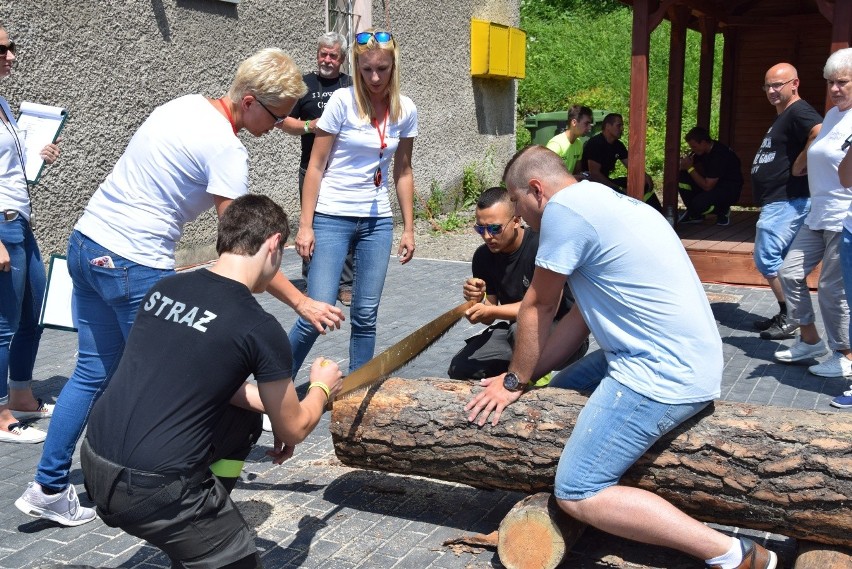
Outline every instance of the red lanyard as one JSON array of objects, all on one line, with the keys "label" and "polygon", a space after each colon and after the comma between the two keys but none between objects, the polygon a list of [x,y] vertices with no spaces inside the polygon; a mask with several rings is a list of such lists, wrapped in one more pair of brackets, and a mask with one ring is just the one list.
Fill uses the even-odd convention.
[{"label": "red lanyard", "polygon": [[389,109],[387,109],[382,128],[380,131],[377,119],[373,119],[373,123],[379,135],[380,141],[380,151],[379,155],[380,161],[383,156],[383,151],[387,146],[384,141],[389,115]]},{"label": "red lanyard", "polygon": [[229,122],[232,127],[234,134],[237,135],[237,131],[229,105],[225,104],[224,100],[221,98],[216,100],[220,105],[224,112]]},{"label": "red lanyard", "polygon": [[382,129],[379,129],[378,120],[373,118],[373,123],[379,135],[380,141],[379,163],[373,177],[374,186],[378,187],[382,185],[381,159],[383,158],[383,151],[387,146],[384,141],[389,115],[389,108],[386,112]]}]

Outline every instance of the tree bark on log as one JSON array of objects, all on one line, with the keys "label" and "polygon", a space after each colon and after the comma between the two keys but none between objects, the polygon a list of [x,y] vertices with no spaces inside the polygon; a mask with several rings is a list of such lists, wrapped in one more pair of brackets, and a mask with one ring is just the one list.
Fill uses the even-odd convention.
[{"label": "tree bark on log", "polygon": [[[624,476],[621,483],[655,492],[699,520],[763,530],[826,544],[848,545],[852,529],[852,421],[843,413],[809,411],[719,401],[660,440]],[[479,427],[468,423],[463,407],[478,389],[472,382],[433,378],[408,379],[393,378],[334,403],[331,430],[337,457],[347,466],[435,478],[483,488],[528,492],[551,491],[559,457],[576,419],[587,398],[571,390],[548,388],[530,391],[505,410],[498,426]]]},{"label": "tree bark on log", "polygon": [[502,564],[508,569],[543,568],[556,568],[584,532],[587,525],[570,517],[559,508],[553,495],[547,492],[541,492],[525,498],[513,506],[501,522],[498,531],[498,555]]}]

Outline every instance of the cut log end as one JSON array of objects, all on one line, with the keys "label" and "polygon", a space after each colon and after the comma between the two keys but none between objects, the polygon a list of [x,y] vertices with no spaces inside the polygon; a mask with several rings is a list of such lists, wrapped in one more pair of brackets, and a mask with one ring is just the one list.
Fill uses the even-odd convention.
[{"label": "cut log end", "polygon": [[503,519],[498,529],[498,555],[502,564],[509,569],[553,569],[562,562],[566,554],[579,538],[586,526],[561,512],[551,494],[543,492],[528,497],[517,503]]}]

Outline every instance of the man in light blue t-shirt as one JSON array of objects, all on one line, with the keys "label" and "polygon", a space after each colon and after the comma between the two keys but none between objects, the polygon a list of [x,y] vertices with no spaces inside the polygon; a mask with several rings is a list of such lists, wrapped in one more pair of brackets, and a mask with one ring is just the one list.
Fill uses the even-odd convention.
[{"label": "man in light blue t-shirt", "polygon": [[[485,388],[466,405],[469,420],[483,426],[491,414],[495,426],[504,408],[518,399],[531,379],[552,368],[554,360],[574,350],[590,330],[601,348],[555,376],[549,385],[593,392],[567,442],[557,469],[554,493],[561,508],[572,517],[610,533],[642,542],[667,546],[704,560],[711,569],[775,569],[778,556],[747,539],[727,536],[695,520],[650,491],[618,485],[621,477],[659,438],[699,412],[719,395],[723,361],[721,340],[704,290],[675,232],[652,207],[595,182],[574,180],[557,154],[539,145],[521,150],[507,165],[503,179],[519,214],[540,236],[534,277],[521,305],[515,347],[508,374],[482,380]],[[566,277],[575,296],[575,305],[552,331],[550,326]]]}]

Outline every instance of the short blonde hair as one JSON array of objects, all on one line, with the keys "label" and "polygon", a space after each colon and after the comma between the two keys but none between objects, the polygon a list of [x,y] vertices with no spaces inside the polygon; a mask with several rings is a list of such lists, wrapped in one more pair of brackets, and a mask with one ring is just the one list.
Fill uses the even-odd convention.
[{"label": "short blonde hair", "polygon": [[[391,122],[397,121],[401,114],[399,60],[399,51],[396,39],[392,36],[389,44],[379,44],[373,37],[364,46],[353,41],[352,50],[352,82],[359,116],[362,120],[369,121],[373,118],[377,118],[375,114],[375,110],[371,104],[368,92],[360,73],[359,63],[361,55],[371,50],[381,50],[391,54],[393,61],[393,69],[388,87],[389,109],[389,117]],[[369,32],[381,31],[372,28],[364,31]]]},{"label": "short blonde hair", "polygon": [[543,146],[539,145],[531,145],[517,152],[506,165],[502,178],[505,185],[510,191],[517,190],[528,191],[530,180],[534,178],[548,181],[556,185],[561,184],[564,179],[571,176],[559,155]]},{"label": "short blonde hair", "polygon": [[302,78],[301,72],[291,57],[282,50],[277,48],[267,48],[256,53],[241,63],[238,68],[231,86],[228,92],[228,97],[237,104],[245,95],[251,95],[264,104],[272,106],[278,106],[290,99],[299,99],[307,93],[307,87]]}]

